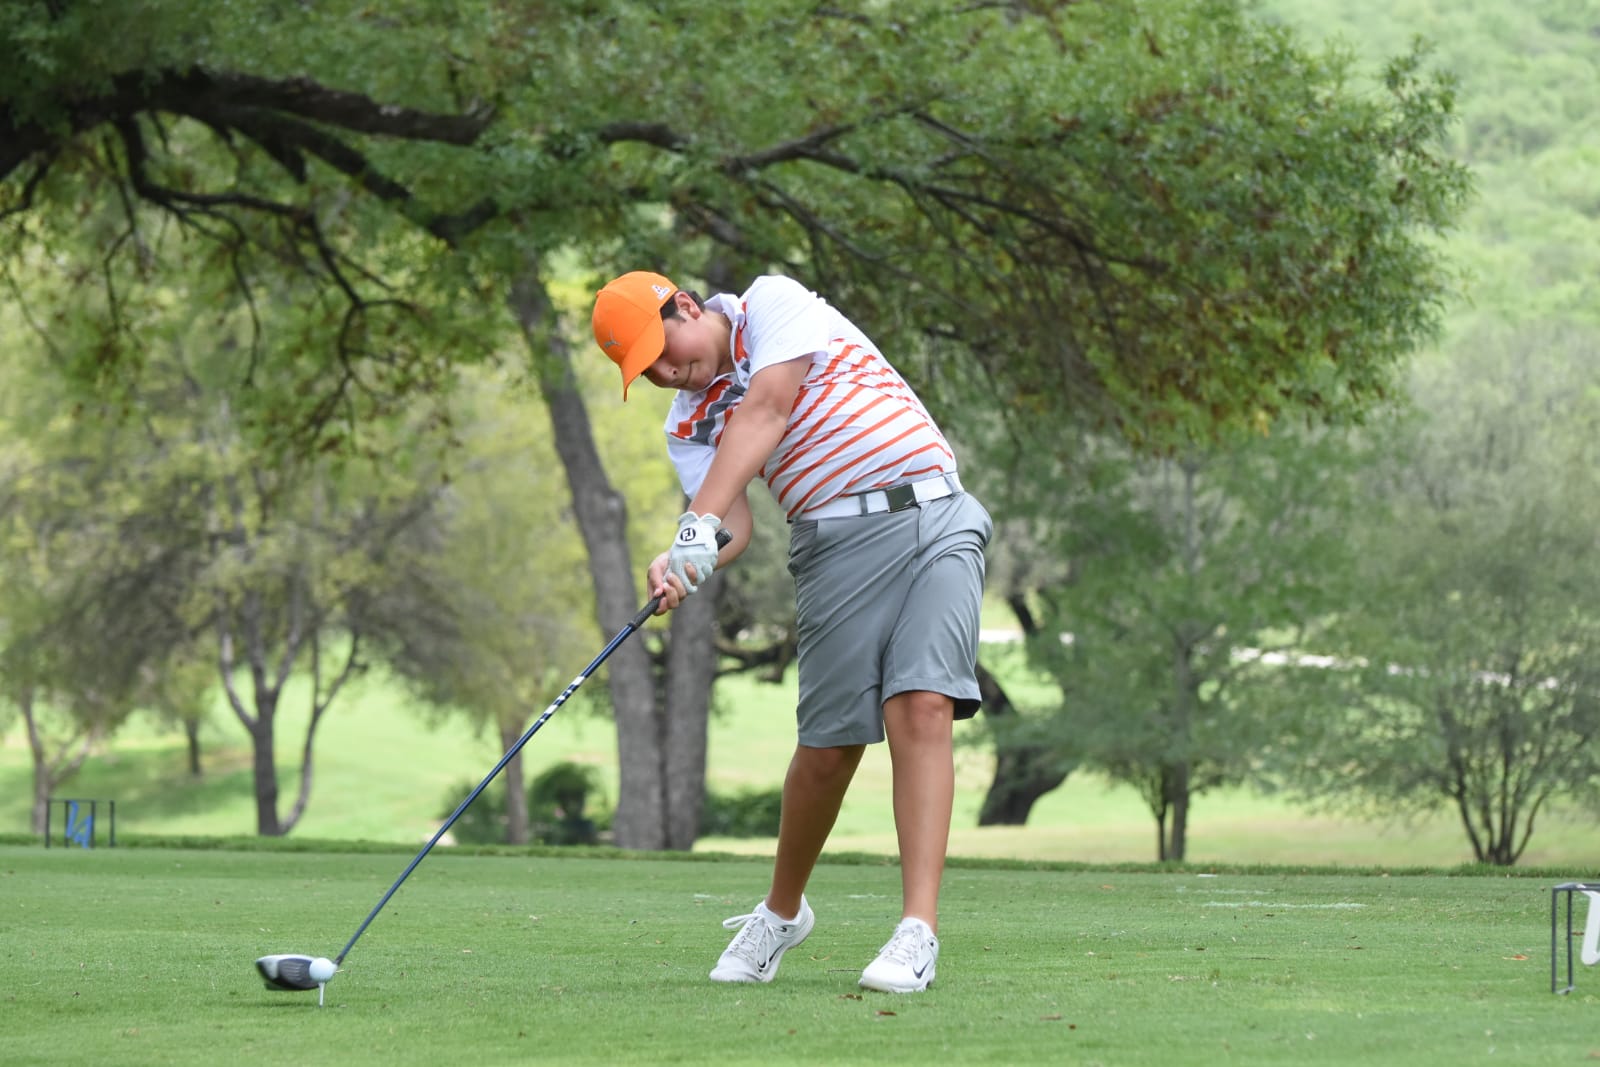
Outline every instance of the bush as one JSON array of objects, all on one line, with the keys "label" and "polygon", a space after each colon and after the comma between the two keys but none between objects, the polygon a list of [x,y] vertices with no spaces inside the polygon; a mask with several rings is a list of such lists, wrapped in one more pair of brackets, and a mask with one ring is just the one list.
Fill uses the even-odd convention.
[{"label": "bush", "polygon": [[[449,832],[456,842],[467,844],[496,844],[506,842],[505,789],[502,781],[495,781],[489,786],[458,819]],[[442,818],[448,817],[479,783],[470,781],[453,786],[448,790],[437,815]]]},{"label": "bush", "polygon": [[[590,817],[586,812],[591,794],[599,793],[598,776],[593,768],[569,762],[560,762],[533,778],[527,789],[530,840],[538,843],[559,845],[596,844],[607,819]],[[458,819],[450,831],[456,841],[463,844],[504,844],[507,838],[506,795],[503,779],[496,779]],[[478,783],[470,782],[454,786],[447,792],[438,815],[442,818],[450,815]]]},{"label": "bush", "polygon": [[532,835],[542,843],[558,845],[597,844],[599,839],[599,825],[585,813],[590,794],[599,791],[599,780],[594,768],[564,760],[552,766],[533,779],[528,790],[529,815]]},{"label": "bush", "polygon": [[769,837],[778,835],[782,792],[781,787],[762,790],[744,790],[734,794],[721,794],[708,790],[703,805],[700,823],[700,836],[751,837]]}]

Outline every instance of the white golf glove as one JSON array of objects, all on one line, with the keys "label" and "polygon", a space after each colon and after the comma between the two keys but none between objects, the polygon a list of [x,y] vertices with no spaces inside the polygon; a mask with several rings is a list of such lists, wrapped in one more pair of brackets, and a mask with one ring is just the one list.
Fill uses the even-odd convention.
[{"label": "white golf glove", "polygon": [[[682,582],[687,593],[694,593],[714,572],[718,555],[717,533],[722,521],[715,515],[698,515],[691,511],[683,513],[679,518],[678,533],[669,552],[668,570]],[[695,577],[690,578],[689,569],[692,565]]]}]

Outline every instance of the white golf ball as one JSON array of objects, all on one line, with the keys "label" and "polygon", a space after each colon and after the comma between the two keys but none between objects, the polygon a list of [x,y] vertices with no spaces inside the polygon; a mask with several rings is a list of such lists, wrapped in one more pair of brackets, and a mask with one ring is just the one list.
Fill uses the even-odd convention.
[{"label": "white golf ball", "polygon": [[309,965],[308,971],[311,979],[319,983],[326,983],[334,976],[337,970],[336,964],[329,959],[320,957],[313,960]]}]

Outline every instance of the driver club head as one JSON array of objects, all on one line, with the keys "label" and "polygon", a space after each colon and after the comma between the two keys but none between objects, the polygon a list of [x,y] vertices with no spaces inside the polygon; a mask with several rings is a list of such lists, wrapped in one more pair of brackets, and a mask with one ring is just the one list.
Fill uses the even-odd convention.
[{"label": "driver club head", "polygon": [[260,957],[254,963],[268,990],[283,991],[307,991],[319,989],[319,983],[310,976],[310,967],[314,957],[297,954],[279,954]]}]

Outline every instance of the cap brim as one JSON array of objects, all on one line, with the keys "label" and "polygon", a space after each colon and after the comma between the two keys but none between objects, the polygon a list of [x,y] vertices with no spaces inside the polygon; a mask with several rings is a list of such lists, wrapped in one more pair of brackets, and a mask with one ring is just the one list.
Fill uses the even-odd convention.
[{"label": "cap brim", "polygon": [[623,379],[623,397],[626,401],[628,389],[632,382],[654,363],[664,351],[665,333],[663,321],[657,318],[647,323],[619,363]]}]

